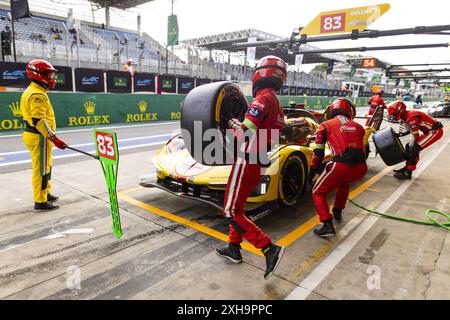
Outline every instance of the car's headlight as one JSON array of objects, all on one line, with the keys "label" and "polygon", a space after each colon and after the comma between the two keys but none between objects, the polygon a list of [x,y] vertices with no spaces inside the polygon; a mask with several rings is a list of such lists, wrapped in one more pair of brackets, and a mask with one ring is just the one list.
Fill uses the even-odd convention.
[{"label": "car's headlight", "polygon": [[267,176],[263,176],[263,177],[258,185],[256,186],[251,195],[253,197],[260,196],[266,194],[269,188],[270,180],[270,176],[266,175]]}]

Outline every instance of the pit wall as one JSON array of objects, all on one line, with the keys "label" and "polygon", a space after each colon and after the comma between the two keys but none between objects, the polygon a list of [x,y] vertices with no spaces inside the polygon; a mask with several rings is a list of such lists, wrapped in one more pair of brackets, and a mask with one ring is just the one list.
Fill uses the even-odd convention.
[{"label": "pit wall", "polygon": [[[62,93],[49,93],[50,100],[54,109],[58,128],[94,126],[113,124],[125,124],[161,121],[179,120],[181,116],[180,111],[185,95],[126,94],[110,94]],[[20,92],[0,92],[0,133],[23,129],[23,124],[20,112]],[[288,106],[289,101],[305,104],[307,109],[317,110],[326,108],[334,98],[322,97],[280,96],[279,99],[283,106]],[[357,106],[367,105],[367,98],[359,98],[355,101]],[[253,97],[248,97],[249,102]]]}]

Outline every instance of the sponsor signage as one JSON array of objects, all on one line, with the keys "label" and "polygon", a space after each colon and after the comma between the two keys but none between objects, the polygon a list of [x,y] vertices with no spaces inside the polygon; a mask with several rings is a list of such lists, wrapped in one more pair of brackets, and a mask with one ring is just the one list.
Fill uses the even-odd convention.
[{"label": "sponsor signage", "polygon": [[25,72],[26,64],[24,63],[0,62],[0,86],[6,87],[21,88],[25,88],[29,85],[30,81],[26,76],[26,70]]},{"label": "sponsor signage", "polygon": [[62,66],[56,66],[54,67],[58,70],[56,73],[56,85],[54,89],[51,91],[73,91],[72,70],[70,67]]},{"label": "sponsor signage", "polygon": [[135,73],[134,78],[134,91],[137,92],[155,92],[155,75],[151,73],[142,73],[138,72],[140,73]]},{"label": "sponsor signage", "polygon": [[87,92],[104,92],[104,74],[103,70],[83,68],[75,68],[75,75],[76,91]]},{"label": "sponsor signage", "polygon": [[162,75],[158,77],[158,86],[161,90],[162,92],[171,93],[176,93],[176,78],[173,76]]},{"label": "sponsor signage", "polygon": [[182,77],[184,78],[179,78],[177,79],[178,83],[178,93],[181,94],[186,94],[190,92],[194,87],[194,82],[195,82],[194,78]]},{"label": "sponsor signage", "polygon": [[108,70],[106,73],[107,78],[107,92],[116,93],[131,93],[131,76],[129,72],[123,71]]},{"label": "sponsor signage", "polygon": [[201,85],[211,83],[211,80],[210,79],[200,78],[196,78],[195,82],[195,86],[197,87]]}]

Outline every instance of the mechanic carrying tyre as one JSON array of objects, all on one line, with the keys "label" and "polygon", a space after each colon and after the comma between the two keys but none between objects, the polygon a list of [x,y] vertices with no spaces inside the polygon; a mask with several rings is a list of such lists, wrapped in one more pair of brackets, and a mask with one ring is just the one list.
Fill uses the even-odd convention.
[{"label": "mechanic carrying tyre", "polygon": [[44,60],[33,60],[27,63],[26,72],[28,78],[32,79],[31,83],[21,96],[20,106],[23,119],[25,123],[25,130],[23,134],[23,140],[30,153],[32,161],[32,183],[35,203],[34,209],[38,211],[45,211],[60,208],[52,203],[59,198],[50,193],[51,185],[52,148],[53,144],[60,149],[64,149],[67,145],[57,137],[55,133],[56,127],[54,112],[51,104],[46,92],[55,87],[56,83],[55,71],[57,71],[51,64]]},{"label": "mechanic carrying tyre", "polygon": [[[337,222],[341,222],[342,218],[342,211],[345,207],[349,193],[349,184],[364,177],[367,172],[367,168],[364,143],[365,129],[359,124],[352,119],[355,117],[355,109],[352,103],[347,98],[339,98],[332,103],[329,108],[328,120],[321,123],[316,133],[316,143],[308,177],[308,182],[312,184],[312,180],[318,171],[324,157],[325,151],[325,144],[328,143],[332,153],[333,159],[326,165],[325,169],[315,183],[312,190],[312,196],[315,208],[323,224],[321,228],[315,229],[314,233],[320,237],[328,238],[336,234],[333,223],[333,216]],[[329,206],[327,202],[327,194],[336,188],[336,198],[333,207],[333,215],[330,214]]]},{"label": "mechanic carrying tyre", "polygon": [[258,140],[265,139],[269,145],[275,137],[270,135],[277,133],[277,138],[284,125],[284,114],[275,92],[280,90],[287,76],[286,63],[280,58],[273,56],[267,56],[260,59],[253,70],[252,85],[253,99],[245,115],[245,119],[242,123],[235,119],[229,119],[228,124],[229,128],[234,130],[237,137],[245,131],[251,130],[252,134],[249,140],[243,143],[244,152],[251,155],[247,158],[238,157],[233,165],[227,184],[224,202],[225,215],[229,222],[229,244],[225,247],[216,249],[217,254],[228,259],[234,263],[243,262],[240,250],[240,244],[244,238],[257,248],[262,249],[266,259],[266,268],[264,279],[269,279],[277,267],[284,252],[284,247],[273,244],[271,238],[267,235],[245,216],[245,202],[261,179],[261,163],[252,163],[251,153],[258,152],[259,147]]},{"label": "mechanic carrying tyre", "polygon": [[[383,106],[381,107],[386,108],[386,106],[382,97],[382,96],[384,92],[383,90],[380,90],[373,96],[368,100],[369,108],[368,115],[371,116],[373,115],[375,111],[378,106]],[[368,126],[371,119],[371,117],[369,117],[366,121],[366,126]]]},{"label": "mechanic carrying tyre", "polygon": [[[443,126],[441,122],[437,121],[419,110],[413,110],[407,111],[406,105],[401,101],[396,101],[388,107],[388,115],[397,120],[399,120],[404,123],[409,130],[399,136],[403,136],[411,133],[412,137],[411,141],[406,146],[406,165],[402,168],[398,170],[394,170],[394,176],[399,179],[412,179],[412,171],[414,171],[419,160],[419,155],[420,151],[428,147],[440,139],[443,134]],[[419,131],[423,133],[421,135]]]}]

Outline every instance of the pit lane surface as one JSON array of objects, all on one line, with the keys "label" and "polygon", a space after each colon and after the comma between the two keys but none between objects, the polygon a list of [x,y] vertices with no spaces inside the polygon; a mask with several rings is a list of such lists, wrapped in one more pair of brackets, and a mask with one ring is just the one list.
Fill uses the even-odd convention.
[{"label": "pit lane surface", "polygon": [[[282,209],[258,221],[258,225],[276,241],[287,246],[285,255],[274,276],[268,281],[263,281],[264,261],[250,245],[243,252],[244,263],[236,265],[225,262],[214,253],[214,248],[222,245],[228,229],[219,211],[207,205],[179,198],[158,190],[138,187],[139,176],[152,173],[151,157],[160,146],[146,146],[144,151],[138,147],[121,152],[118,185],[124,237],[118,241],[113,235],[106,188],[98,162],[82,156],[56,160],[53,172],[54,192],[61,197],[59,210],[46,213],[33,213],[29,163],[10,164],[0,167],[2,185],[7,186],[0,195],[2,206],[0,210],[0,299],[292,299],[400,299],[449,298],[450,242],[447,232],[441,229],[372,217],[350,204],[346,208],[343,222],[337,226],[338,236],[330,240],[319,239],[311,231],[318,222],[308,193],[295,209]],[[424,210],[432,208],[450,212],[448,172],[450,168],[449,129],[442,139],[424,151],[414,180],[410,182],[399,181],[392,177],[392,168],[387,168],[378,156],[370,155],[368,176],[351,187],[351,197],[370,208],[383,208],[403,216],[422,218]],[[176,123],[157,126],[115,129],[120,140],[169,134],[178,127]],[[72,144],[91,143],[92,131],[61,133],[61,138]],[[19,137],[1,138],[1,153],[24,150]],[[450,127],[450,121],[442,120],[446,127]],[[10,143],[7,150],[3,141]]]}]

